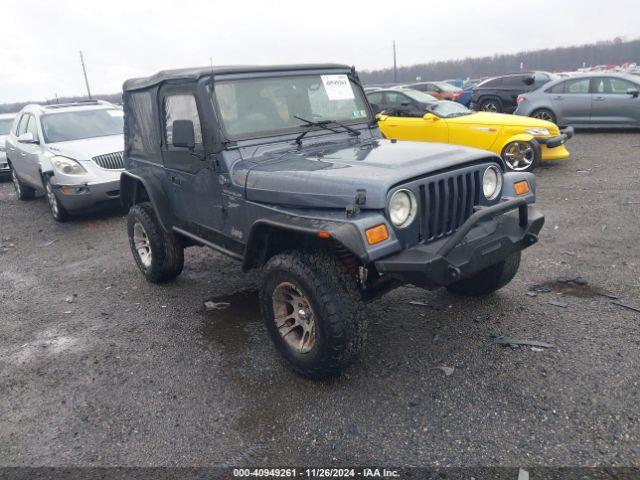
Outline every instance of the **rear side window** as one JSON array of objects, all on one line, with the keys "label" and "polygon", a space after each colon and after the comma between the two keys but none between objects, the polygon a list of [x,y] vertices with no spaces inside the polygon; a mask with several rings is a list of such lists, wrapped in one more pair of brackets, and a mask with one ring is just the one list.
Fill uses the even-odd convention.
[{"label": "rear side window", "polygon": [[173,122],[177,120],[188,120],[192,121],[194,128],[195,144],[202,144],[202,135],[200,121],[194,95],[170,95],[165,97],[164,102],[164,114],[166,138],[166,146],[172,146],[172,130]]},{"label": "rear side window", "polygon": [[380,105],[380,104],[382,100],[382,93],[373,93],[368,95],[369,102],[375,104]]},{"label": "rear side window", "polygon": [[493,88],[501,86],[503,82],[503,78],[495,78],[486,81],[478,85],[478,87],[485,88]]},{"label": "rear side window", "polygon": [[161,163],[161,158],[159,154],[159,139],[158,130],[155,125],[153,107],[152,92],[148,91],[140,91],[127,94],[125,98],[125,136],[127,148],[131,151],[144,154],[147,160],[157,163]]},{"label": "rear side window", "polygon": [[564,93],[565,85],[568,82],[560,82],[547,90],[547,93],[561,94]]},{"label": "rear side window", "polygon": [[564,83],[564,93],[569,94],[580,94],[589,93],[589,87],[590,79],[581,79],[569,80]]},{"label": "rear side window", "polygon": [[525,82],[531,76],[519,75],[514,75],[516,76],[504,77],[503,82],[503,86],[510,88],[519,88],[527,86]]},{"label": "rear side window", "polygon": [[400,105],[403,103],[410,103],[410,99],[404,95],[400,93],[394,92],[386,92],[386,104],[393,105]]}]

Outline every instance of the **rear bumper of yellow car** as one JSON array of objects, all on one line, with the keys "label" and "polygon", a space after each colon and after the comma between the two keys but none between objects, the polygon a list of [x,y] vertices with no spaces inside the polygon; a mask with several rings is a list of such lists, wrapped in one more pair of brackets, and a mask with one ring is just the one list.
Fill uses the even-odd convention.
[{"label": "rear bumper of yellow car", "polygon": [[541,144],[541,158],[543,161],[550,160],[559,160],[568,158],[571,155],[565,146],[566,141],[573,137],[574,131],[573,127],[568,127],[562,130],[560,135],[553,137],[536,137],[536,140]]}]

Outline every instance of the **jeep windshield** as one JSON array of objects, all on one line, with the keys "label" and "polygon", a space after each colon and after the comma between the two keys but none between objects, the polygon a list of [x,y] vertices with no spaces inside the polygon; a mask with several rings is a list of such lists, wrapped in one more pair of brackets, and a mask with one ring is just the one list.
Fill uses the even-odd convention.
[{"label": "jeep windshield", "polygon": [[327,122],[350,124],[369,121],[369,107],[360,87],[351,82],[346,74],[316,75],[304,75],[216,81],[214,93],[227,137],[231,140],[249,139],[281,134],[301,132],[309,129],[309,123],[300,120],[300,118],[316,123]]},{"label": "jeep windshield", "polygon": [[117,108],[111,109],[106,109],[83,110],[46,114],[41,117],[42,127],[44,138],[46,143],[53,143],[85,139],[90,138],[123,134],[123,111]]}]

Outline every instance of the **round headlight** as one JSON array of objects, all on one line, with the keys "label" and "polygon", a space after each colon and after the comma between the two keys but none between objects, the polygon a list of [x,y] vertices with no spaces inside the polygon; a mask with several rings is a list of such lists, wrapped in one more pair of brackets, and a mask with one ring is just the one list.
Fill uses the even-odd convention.
[{"label": "round headlight", "polygon": [[392,196],[389,202],[389,213],[390,219],[393,225],[398,228],[403,228],[411,224],[415,218],[417,211],[417,202],[414,194],[408,190],[397,190]]},{"label": "round headlight", "polygon": [[499,194],[501,190],[503,181],[502,174],[497,167],[489,166],[485,171],[483,177],[483,191],[484,195],[488,200],[492,200],[496,198]]}]

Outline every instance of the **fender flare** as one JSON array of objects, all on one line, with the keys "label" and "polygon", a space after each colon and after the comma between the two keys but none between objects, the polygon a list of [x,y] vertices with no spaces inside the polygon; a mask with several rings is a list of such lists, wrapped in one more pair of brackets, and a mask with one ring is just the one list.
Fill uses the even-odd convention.
[{"label": "fender flare", "polygon": [[[141,184],[153,208],[157,218],[162,228],[166,232],[171,232],[173,227],[176,223],[175,218],[169,206],[168,197],[162,194],[158,194],[158,189],[163,187],[158,182],[154,182],[148,177],[137,175],[130,171],[125,171],[121,173],[120,182],[120,200],[123,207],[130,207],[140,202],[141,194],[139,188]],[[156,183],[155,189],[153,183]]]},{"label": "fender flare", "polygon": [[310,239],[321,241],[333,240],[364,264],[369,263],[369,256],[359,231],[354,224],[347,222],[338,222],[306,218],[283,214],[257,221],[252,225],[246,244],[242,262],[243,272],[255,267],[261,266],[266,260],[264,253],[268,250],[271,234],[275,232],[284,233],[290,233],[306,236]]}]

